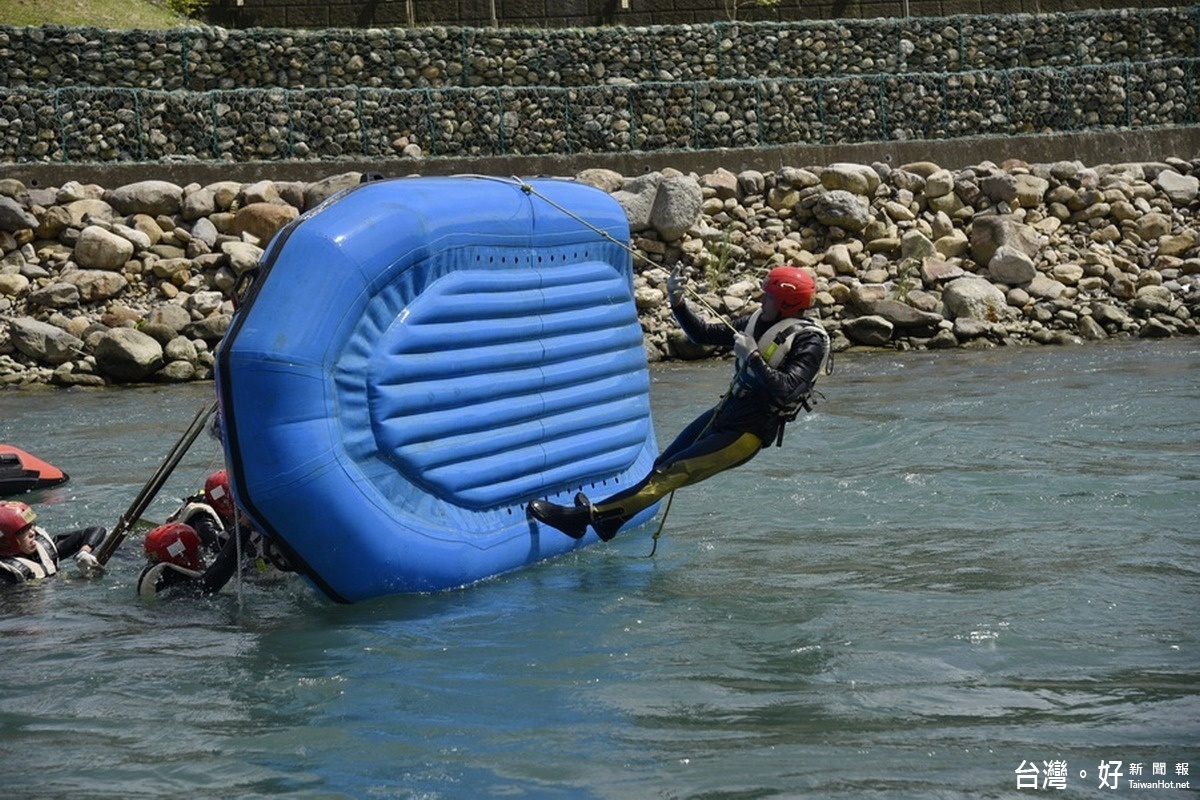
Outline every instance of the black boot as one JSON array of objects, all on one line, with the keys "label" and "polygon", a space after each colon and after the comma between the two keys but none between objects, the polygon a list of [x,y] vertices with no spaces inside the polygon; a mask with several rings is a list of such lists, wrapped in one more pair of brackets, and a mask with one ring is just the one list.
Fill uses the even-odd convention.
[{"label": "black boot", "polygon": [[555,504],[545,500],[538,499],[530,502],[527,508],[530,515],[541,522],[557,529],[574,539],[581,539],[586,533],[587,527],[591,520],[590,508],[571,507]]},{"label": "black boot", "polygon": [[605,511],[598,511],[584,493],[580,492],[575,496],[574,501],[577,508],[586,510],[591,525],[601,540],[607,542],[614,538],[622,526],[628,521],[629,517],[624,514],[624,509],[619,507]]},{"label": "black boot", "polygon": [[575,539],[582,539],[589,524],[594,528],[602,541],[610,541],[628,520],[621,507],[604,511],[598,511],[584,493],[580,492],[574,497],[575,507],[563,506],[539,499],[530,502],[527,508],[531,516]]}]

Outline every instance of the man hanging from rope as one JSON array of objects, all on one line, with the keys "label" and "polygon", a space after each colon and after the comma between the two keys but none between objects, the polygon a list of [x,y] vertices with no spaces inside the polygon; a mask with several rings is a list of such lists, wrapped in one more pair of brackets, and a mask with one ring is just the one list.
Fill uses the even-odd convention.
[{"label": "man hanging from rope", "polygon": [[763,284],[764,293],[761,308],[732,322],[707,320],[697,315],[685,300],[686,282],[677,266],[667,283],[670,306],[683,331],[697,344],[734,348],[737,369],[729,390],[714,407],[692,421],[658,457],[651,472],[639,483],[595,504],[582,493],[577,494],[573,508],[535,499],[527,506],[530,515],[574,538],[583,538],[589,524],[603,541],[611,540],[629,519],[678,488],[700,482],[722,471],[746,463],[769,442],[782,443],[784,425],[809,405],[809,397],[821,369],[831,372],[829,337],[819,324],[802,316],[812,302],[815,291],[814,279],[804,270],[790,266],[772,268]]}]

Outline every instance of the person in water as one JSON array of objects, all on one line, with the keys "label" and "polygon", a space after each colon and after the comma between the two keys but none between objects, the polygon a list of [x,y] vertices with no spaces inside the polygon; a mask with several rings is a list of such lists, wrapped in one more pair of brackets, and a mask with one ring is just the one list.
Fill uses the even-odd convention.
[{"label": "person in water", "polygon": [[228,582],[236,570],[240,557],[245,551],[249,528],[242,528],[241,541],[232,536],[224,543],[211,565],[206,565],[202,551],[204,547],[203,539],[192,526],[181,522],[169,522],[148,532],[144,541],[144,552],[148,563],[137,579],[137,594],[146,598],[165,596],[205,597],[217,594]]},{"label": "person in water", "polygon": [[803,317],[815,294],[815,281],[806,271],[789,265],[772,268],[764,281],[761,308],[730,323],[702,318],[693,311],[686,300],[684,278],[676,267],[668,281],[669,302],[676,319],[691,340],[702,345],[732,347],[736,356],[736,373],[729,391],[717,404],[690,423],[658,457],[650,473],[636,485],[595,503],[581,492],[574,497],[574,507],[554,504],[538,498],[527,506],[530,516],[574,538],[582,538],[590,525],[602,540],[609,541],[630,519],[676,489],[699,482],[750,460],[770,441],[781,445],[784,425],[809,405],[809,398],[818,375],[829,365],[830,347],[828,335],[818,323]]},{"label": "person in water", "polygon": [[100,546],[107,533],[104,527],[88,527],[51,537],[36,524],[37,515],[27,504],[15,501],[2,501],[0,505],[0,583],[15,584],[53,576],[59,572],[61,559],[73,557],[81,575],[91,578],[105,571],[92,551]]},{"label": "person in water", "polygon": [[167,518],[167,522],[180,522],[190,526],[199,537],[204,549],[214,554],[219,552],[235,527],[237,516],[229,486],[227,470],[222,469],[212,473],[206,478],[203,491],[184,500],[182,506]]},{"label": "person in water", "polygon": [[204,551],[220,559],[236,531],[242,535],[241,553],[245,566],[245,572],[259,579],[278,579],[294,571],[283,554],[268,540],[251,527],[245,516],[239,512],[234,503],[227,470],[221,469],[210,474],[205,481],[203,492],[184,500],[184,505],[167,518],[167,522],[180,522],[190,527],[199,538]]}]

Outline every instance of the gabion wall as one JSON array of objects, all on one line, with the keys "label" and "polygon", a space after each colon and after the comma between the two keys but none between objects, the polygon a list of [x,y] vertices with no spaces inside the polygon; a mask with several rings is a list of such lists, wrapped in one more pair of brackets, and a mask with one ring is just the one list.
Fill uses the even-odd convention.
[{"label": "gabion wall", "polygon": [[712,25],[638,29],[500,30],[453,28],[306,31],[198,29],[130,32],[71,28],[0,28],[0,161],[101,162],[177,159],[260,160],[359,157],[571,154],[946,138],[1195,124],[1200,122],[1200,5],[1189,8],[1051,15],[985,16],[821,23]]}]

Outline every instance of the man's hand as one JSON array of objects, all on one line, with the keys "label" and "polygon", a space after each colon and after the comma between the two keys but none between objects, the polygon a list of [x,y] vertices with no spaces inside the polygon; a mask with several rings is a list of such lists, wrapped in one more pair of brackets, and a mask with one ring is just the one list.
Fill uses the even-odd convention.
[{"label": "man's hand", "polygon": [[753,353],[757,351],[757,343],[753,337],[744,332],[737,332],[734,336],[734,352],[737,358],[741,361],[746,361]]},{"label": "man's hand", "polygon": [[683,274],[682,266],[677,263],[672,270],[667,279],[667,291],[669,304],[673,307],[683,303],[687,279]]},{"label": "man's hand", "polygon": [[101,575],[105,572],[105,568],[100,563],[96,556],[86,550],[82,550],[75,555],[75,562],[79,571],[80,575],[86,578],[91,578]]}]

